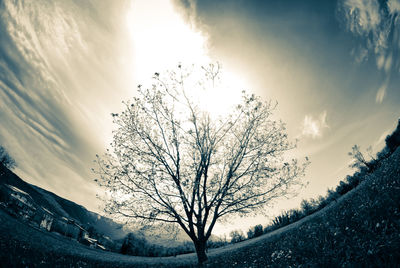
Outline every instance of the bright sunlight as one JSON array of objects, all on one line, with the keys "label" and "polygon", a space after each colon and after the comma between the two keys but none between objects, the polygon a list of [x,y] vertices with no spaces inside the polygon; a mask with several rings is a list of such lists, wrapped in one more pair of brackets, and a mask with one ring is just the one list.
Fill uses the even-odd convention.
[{"label": "bright sunlight", "polygon": [[[194,64],[196,66],[208,64],[211,60],[207,54],[207,37],[202,33],[198,31],[185,22],[175,10],[169,1],[165,1],[150,0],[148,1],[133,1],[127,16],[127,22],[132,42],[132,46],[134,58],[134,73],[136,82],[146,84],[155,72],[162,72],[166,70],[173,69],[179,64],[188,67]],[[220,83],[216,83],[214,89],[201,91],[191,92],[191,95],[197,95],[203,109],[206,109],[213,116],[223,115],[233,104],[238,103],[241,93],[244,88],[245,82],[232,72],[223,68],[223,76]],[[154,14],[150,19],[147,14]]]}]

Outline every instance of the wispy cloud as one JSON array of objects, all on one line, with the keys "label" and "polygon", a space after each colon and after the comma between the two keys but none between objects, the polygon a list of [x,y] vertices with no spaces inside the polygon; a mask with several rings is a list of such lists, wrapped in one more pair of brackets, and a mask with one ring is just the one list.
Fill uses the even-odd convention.
[{"label": "wispy cloud", "polygon": [[326,120],[327,116],[327,112],[323,111],[320,115],[315,118],[311,115],[306,115],[304,118],[302,128],[302,135],[304,136],[313,138],[313,139],[322,137],[324,129],[329,127]]},{"label": "wispy cloud", "polygon": [[378,90],[376,94],[376,102],[378,103],[382,103],[385,97],[389,81],[389,75]]},{"label": "wispy cloud", "polygon": [[364,40],[364,46],[359,49],[354,55],[357,62],[361,61],[368,58],[366,52],[372,53],[375,56],[377,68],[386,75],[385,80],[377,91],[376,98],[376,103],[382,103],[385,97],[391,72],[395,68],[399,68],[400,62],[400,58],[394,58],[400,47],[400,0],[394,0],[382,1],[374,0],[343,0],[339,6],[340,14],[342,14],[345,23],[349,31]]},{"label": "wispy cloud", "polygon": [[120,15],[125,6],[124,0],[100,3],[96,1],[86,1],[81,3],[60,1],[38,1],[19,3],[14,1],[4,0],[0,6],[0,143],[6,147],[17,161],[18,165],[17,173],[25,175],[24,179],[70,199],[78,201],[91,209],[96,209],[90,166],[95,154],[102,152],[107,135],[111,135],[111,120],[108,115],[127,94],[128,90],[133,86],[129,61],[131,42],[127,41],[124,17]]}]

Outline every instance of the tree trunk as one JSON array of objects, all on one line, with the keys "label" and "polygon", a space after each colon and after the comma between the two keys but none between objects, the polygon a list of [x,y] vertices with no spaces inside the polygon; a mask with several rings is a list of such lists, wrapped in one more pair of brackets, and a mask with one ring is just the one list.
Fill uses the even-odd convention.
[{"label": "tree trunk", "polygon": [[195,241],[194,243],[196,251],[197,256],[198,258],[198,262],[200,266],[205,262],[209,259],[208,258],[206,254],[206,241]]}]

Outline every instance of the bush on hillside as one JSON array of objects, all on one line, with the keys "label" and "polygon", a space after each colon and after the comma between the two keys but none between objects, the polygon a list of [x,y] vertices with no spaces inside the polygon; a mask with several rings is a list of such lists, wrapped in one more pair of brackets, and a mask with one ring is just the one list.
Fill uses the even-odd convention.
[{"label": "bush on hillside", "polygon": [[354,188],[353,186],[348,183],[344,181],[340,181],[339,185],[336,188],[336,192],[341,196],[345,194]]},{"label": "bush on hillside", "polygon": [[247,238],[249,239],[260,236],[263,234],[263,226],[260,224],[257,225],[252,227],[248,230],[247,234]]},{"label": "bush on hillside", "polygon": [[237,243],[245,240],[245,235],[244,237],[243,231],[239,230],[235,230],[231,232],[230,231],[231,243]]},{"label": "bush on hillside", "polygon": [[129,233],[123,241],[120,251],[120,253],[127,255],[138,256],[158,257],[169,256],[174,256],[182,254],[190,253],[194,252],[194,248],[192,243],[188,242],[184,242],[180,245],[175,247],[166,247],[148,242],[144,237],[137,235],[133,233]]},{"label": "bush on hillside", "polygon": [[379,165],[379,161],[372,154],[372,148],[371,146],[367,148],[368,159],[363,153],[362,153],[359,146],[355,144],[352,148],[352,151],[347,154],[352,157],[352,162],[350,165],[351,168],[356,168],[357,170],[361,170],[362,168],[366,168],[368,173],[370,173],[374,171]]},{"label": "bush on hillside", "polygon": [[218,237],[211,237],[207,242],[207,248],[218,248],[224,246],[228,244],[228,240],[227,242],[226,237],[222,238]]},{"label": "bush on hillside", "polygon": [[400,143],[400,119],[399,119],[397,127],[395,131],[391,134],[387,136],[385,140],[386,144],[387,147],[390,153],[392,153],[399,147]]},{"label": "bush on hillside", "polygon": [[146,256],[148,253],[146,249],[148,249],[147,241],[143,238],[138,236],[133,233],[129,233],[125,238],[122,245],[120,252],[120,253],[128,255],[139,256]]},{"label": "bush on hillside", "polygon": [[400,148],[392,156],[382,162],[380,167],[374,173],[364,174],[363,183],[354,191],[350,193],[334,206],[330,207],[327,211],[296,227],[253,246],[246,247],[222,258],[214,260],[212,264],[217,267],[229,267],[233,264],[240,267],[250,266],[255,267],[369,267],[397,267],[400,262],[400,205],[400,154]]}]

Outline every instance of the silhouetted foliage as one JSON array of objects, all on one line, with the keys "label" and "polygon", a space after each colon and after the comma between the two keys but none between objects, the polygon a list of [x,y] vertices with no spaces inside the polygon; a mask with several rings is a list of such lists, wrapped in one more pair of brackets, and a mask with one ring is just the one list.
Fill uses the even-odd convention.
[{"label": "silhouetted foliage", "polygon": [[400,143],[400,120],[399,118],[398,124],[394,132],[386,137],[385,141],[386,143],[386,145],[390,153],[392,153],[399,147]]},{"label": "silhouetted foliage", "polygon": [[[326,211],[299,225],[292,229],[277,234],[262,242],[213,259],[213,265],[217,267],[249,266],[254,267],[381,267],[397,267],[400,262],[400,253],[398,249],[400,245],[400,193],[400,152],[398,148],[394,153],[383,160],[374,172],[370,173],[365,169],[350,176],[346,177],[346,183],[350,185],[358,185],[357,189],[346,194],[348,198],[344,198],[330,206]],[[335,191],[330,189],[326,197],[317,198],[316,204],[331,202],[341,196]],[[292,222],[292,212],[285,212],[275,219],[276,224],[288,224]],[[274,230],[274,225],[265,228],[266,232]],[[309,204],[314,202],[308,200]]]},{"label": "silhouetted foliage", "polygon": [[229,242],[233,243],[237,243],[245,240],[245,235],[244,237],[243,231],[239,230],[235,230],[230,232],[231,241]]},{"label": "silhouetted foliage", "polygon": [[360,148],[357,144],[352,147],[352,151],[348,153],[353,159],[353,161],[350,167],[360,169],[364,167],[366,167],[368,171],[369,172],[373,172],[377,167],[379,162],[378,162],[376,158],[372,156],[372,148],[370,147],[367,148],[367,152],[369,156],[370,160],[367,160],[364,155],[360,150]]},{"label": "silhouetted foliage", "polygon": [[228,244],[226,237],[223,238],[219,237],[214,237],[212,236],[207,242],[207,248],[218,248],[224,246]]},{"label": "silhouetted foliage", "polygon": [[348,183],[343,181],[340,181],[339,185],[336,187],[336,191],[339,195],[343,195],[345,194],[354,188],[353,186]]},{"label": "silhouetted foliage", "polygon": [[396,129],[392,134],[387,136],[386,141],[387,146],[377,153],[377,157],[376,158],[372,156],[371,148],[367,149],[370,160],[367,160],[361,152],[358,145],[354,145],[349,155],[352,156],[354,161],[351,167],[355,167],[359,170],[352,175],[347,175],[344,181],[340,181],[339,185],[334,189],[336,190],[329,189],[325,197],[319,196],[317,200],[312,199],[308,200],[302,200],[300,210],[294,209],[289,211],[285,211],[280,215],[276,217],[272,220],[272,223],[264,228],[264,233],[270,232],[277,229],[299,220],[304,217],[313,213],[325,207],[332,202],[336,202],[341,196],[349,192],[360,184],[365,179],[366,175],[375,171],[385,159],[387,159],[398,147],[400,143],[399,141],[400,135],[400,120]]},{"label": "silhouetted foliage", "polygon": [[345,179],[347,183],[348,183],[350,188],[352,189],[359,185],[359,184],[362,180],[362,176],[360,176],[361,173],[359,172],[358,172],[354,173],[354,174],[350,176],[351,175],[346,176],[346,179]]},{"label": "silhouetted foliage", "polygon": [[129,233],[125,238],[121,248],[121,253],[124,254],[136,256],[147,256],[148,254],[148,249],[147,242],[144,238],[140,237],[139,237],[133,233]]},{"label": "silhouetted foliage", "polygon": [[247,238],[249,239],[257,237],[262,235],[263,233],[263,226],[260,224],[257,225],[252,227],[248,230],[247,234]]},{"label": "silhouetted foliage", "polygon": [[314,211],[315,213],[315,209],[312,202],[312,198],[310,201],[306,200],[302,200],[301,205],[300,203],[301,207],[301,208],[304,213],[304,214],[308,215],[313,213]]},{"label": "silhouetted foliage", "polygon": [[10,156],[4,147],[0,145],[0,166],[3,166],[9,169],[12,169],[16,167],[16,163],[14,159]]},{"label": "silhouetted foliage", "polygon": [[340,196],[337,192],[332,189],[328,189],[327,194],[327,195],[326,199],[329,203],[335,201],[335,203]]},{"label": "silhouetted foliage", "polygon": [[158,257],[173,256],[182,254],[193,253],[195,250],[192,243],[184,242],[180,245],[173,247],[167,247],[148,242],[144,237],[134,233],[129,233],[124,239],[120,251],[121,254],[136,256]]},{"label": "silhouetted foliage", "polygon": [[91,225],[87,227],[87,231],[89,235],[89,237],[98,239],[101,236],[94,226]]},{"label": "silhouetted foliage", "polygon": [[[207,260],[205,252],[207,242],[218,219],[234,214],[245,214],[259,212],[272,200],[292,192],[294,187],[302,184],[300,180],[308,163],[300,164],[294,159],[289,162],[284,162],[283,155],[294,147],[288,140],[284,123],[270,118],[277,104],[265,102],[258,97],[243,92],[242,102],[234,108],[231,114],[214,120],[208,111],[200,110],[200,104],[189,95],[197,88],[185,88],[193,74],[184,70],[180,65],[178,70],[169,72],[166,77],[157,72],[154,76],[154,83],[149,89],[139,85],[137,97],[126,103],[125,110],[119,114],[112,113],[116,126],[112,144],[113,150],[102,157],[97,157],[99,180],[99,184],[107,189],[110,198],[106,200],[106,211],[116,216],[128,218],[139,224],[172,224],[181,228],[192,240],[196,248],[199,264]],[[202,68],[202,78],[194,84],[203,87],[212,87],[219,81],[219,65],[212,65]]]},{"label": "silhouetted foliage", "polygon": [[253,228],[250,228],[247,232],[247,239],[251,239],[254,238],[254,232]]},{"label": "silhouetted foliage", "polygon": [[291,210],[282,212],[282,214],[277,216],[272,220],[272,224],[264,228],[263,232],[266,233],[272,231],[290,224],[291,223],[295,222],[308,215],[301,210],[293,209]]}]

